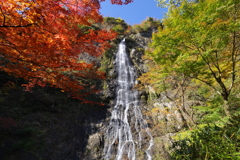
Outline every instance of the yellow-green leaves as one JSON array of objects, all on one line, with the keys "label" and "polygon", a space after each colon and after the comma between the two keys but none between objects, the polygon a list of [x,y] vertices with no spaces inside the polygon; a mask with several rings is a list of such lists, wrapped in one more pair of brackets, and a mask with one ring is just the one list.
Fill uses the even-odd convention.
[{"label": "yellow-green leaves", "polygon": [[[160,71],[163,75],[183,75],[201,82],[209,86],[225,100],[228,101],[228,98],[239,75],[239,71],[240,67],[238,59],[240,54],[240,40],[239,42],[240,34],[240,2],[235,0],[201,0],[193,2],[183,0],[174,2],[181,2],[179,6],[172,7],[163,22],[164,28],[153,35],[153,40],[151,46],[153,49],[152,53],[150,54],[161,68]],[[167,1],[159,1],[162,3]],[[173,3],[173,1],[169,1],[169,3]]]}]

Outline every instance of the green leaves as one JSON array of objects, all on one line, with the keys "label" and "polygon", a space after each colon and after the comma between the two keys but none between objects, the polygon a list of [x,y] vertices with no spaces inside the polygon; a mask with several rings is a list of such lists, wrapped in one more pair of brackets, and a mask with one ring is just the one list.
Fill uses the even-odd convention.
[{"label": "green leaves", "polygon": [[239,148],[238,144],[240,140],[239,134],[240,128],[239,123],[239,117],[235,117],[237,121],[231,121],[224,124],[221,128],[220,125],[212,124],[205,125],[199,126],[191,131],[192,132],[187,131],[187,132],[179,133],[180,135],[184,135],[187,133],[187,135],[180,139],[182,140],[177,141],[173,144],[173,148],[176,150],[173,152],[172,159],[195,160],[202,159],[210,160],[223,159],[236,160],[240,158],[239,153]]},{"label": "green leaves", "polygon": [[[176,102],[180,99],[181,104],[178,104],[179,108],[187,106],[193,108],[197,124],[206,124],[203,126],[188,130],[182,134],[188,135],[175,142],[175,151],[172,155],[173,159],[182,159],[186,160],[203,159],[239,159],[239,149],[240,138],[239,133],[240,129],[239,122],[239,116],[232,118],[235,115],[239,114],[239,83],[240,63],[239,59],[240,51],[240,2],[236,0],[200,0],[193,2],[184,0],[174,1],[159,0],[159,3],[166,5],[172,5],[167,15],[163,21],[164,28],[153,34],[152,42],[150,46],[152,49],[148,55],[154,59],[155,64],[151,64],[154,69],[150,68],[149,72],[144,74],[140,79],[152,79],[150,85],[157,89],[163,94],[171,93],[170,100]],[[227,122],[222,120],[230,119],[236,119]],[[197,103],[188,104],[192,101]],[[212,123],[207,126],[206,123]]]},{"label": "green leaves", "polygon": [[[187,1],[175,1],[181,5],[177,7],[172,7],[163,22],[164,28],[153,35],[153,41],[150,46],[154,49],[151,54],[156,62],[161,66],[163,72],[183,74],[193,79],[196,79],[212,87],[215,91],[221,95],[229,95],[232,89],[232,85],[236,82],[234,77],[238,74],[236,71],[237,64],[239,63],[236,58],[239,53],[239,42],[237,38],[240,32],[239,28],[235,28],[239,25],[240,3],[236,1],[218,0],[205,1],[195,1],[194,3]],[[224,99],[227,100],[229,96],[225,96]],[[168,1],[171,5],[174,1]],[[232,76],[231,80],[227,79]]]}]

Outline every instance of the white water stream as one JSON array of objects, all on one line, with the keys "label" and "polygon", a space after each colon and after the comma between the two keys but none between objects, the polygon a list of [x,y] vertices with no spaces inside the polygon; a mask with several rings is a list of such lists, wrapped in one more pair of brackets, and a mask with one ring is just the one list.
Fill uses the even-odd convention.
[{"label": "white water stream", "polygon": [[117,69],[118,79],[116,103],[112,111],[111,119],[105,136],[105,142],[104,151],[103,155],[105,160],[141,160],[151,160],[151,148],[153,145],[153,138],[150,133],[148,127],[147,122],[143,118],[141,111],[139,107],[138,93],[136,90],[132,90],[132,88],[136,83],[136,74],[127,54],[126,51],[125,38],[119,45],[118,52],[115,59]]}]

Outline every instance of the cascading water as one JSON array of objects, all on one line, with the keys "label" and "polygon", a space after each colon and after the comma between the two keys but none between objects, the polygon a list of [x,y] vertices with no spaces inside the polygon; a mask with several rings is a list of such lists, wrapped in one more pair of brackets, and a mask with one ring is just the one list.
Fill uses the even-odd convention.
[{"label": "cascading water", "polygon": [[118,52],[115,60],[117,67],[118,81],[117,91],[116,104],[113,109],[111,119],[105,137],[105,142],[104,151],[103,155],[105,160],[127,160],[144,159],[151,160],[152,158],[150,152],[153,145],[153,138],[150,133],[148,127],[147,122],[143,118],[141,111],[139,107],[138,93],[136,90],[132,90],[132,88],[136,83],[136,75],[133,67],[130,62],[129,58],[126,53],[125,39],[123,39],[119,46]]}]

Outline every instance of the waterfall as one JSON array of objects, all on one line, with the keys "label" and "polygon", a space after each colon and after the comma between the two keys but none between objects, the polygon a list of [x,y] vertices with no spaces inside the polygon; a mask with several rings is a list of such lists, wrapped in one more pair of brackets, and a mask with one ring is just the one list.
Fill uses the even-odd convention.
[{"label": "waterfall", "polygon": [[105,160],[133,160],[137,159],[150,160],[152,159],[151,154],[151,148],[153,145],[153,138],[148,128],[147,122],[143,118],[141,111],[139,107],[139,99],[138,91],[132,89],[136,82],[136,74],[133,66],[131,65],[130,60],[126,52],[125,38],[119,45],[119,48],[115,60],[116,64],[118,77],[117,82],[117,92],[116,103],[112,111],[111,115],[111,119],[105,135],[105,142],[103,154]]}]

